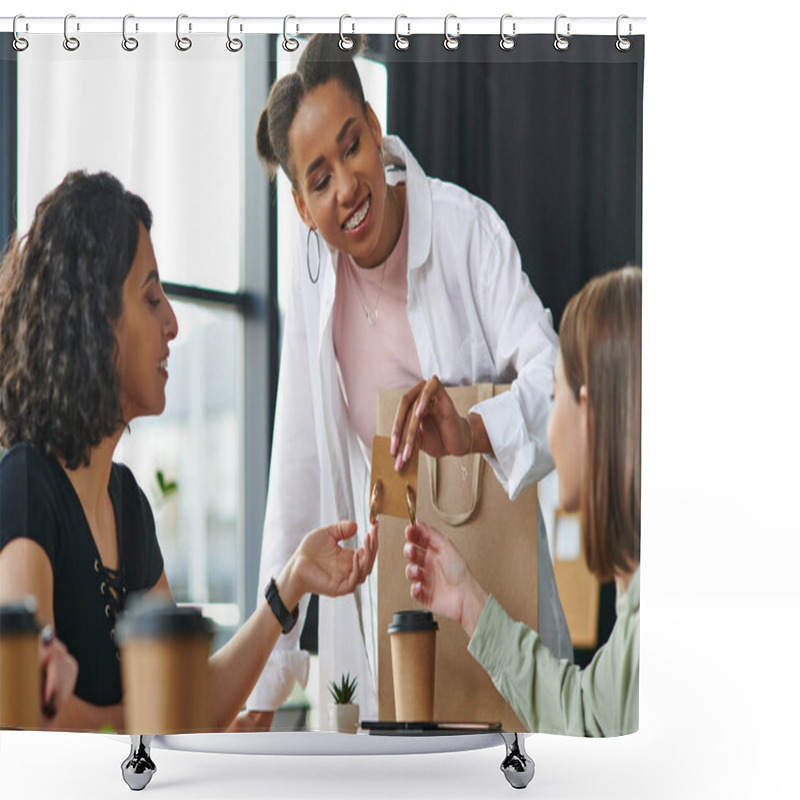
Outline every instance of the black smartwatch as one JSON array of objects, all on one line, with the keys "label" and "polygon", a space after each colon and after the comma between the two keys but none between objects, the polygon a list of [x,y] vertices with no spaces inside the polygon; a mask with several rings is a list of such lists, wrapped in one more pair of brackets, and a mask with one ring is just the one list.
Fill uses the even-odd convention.
[{"label": "black smartwatch", "polygon": [[294,627],[297,621],[299,614],[299,603],[292,612],[289,612],[280,597],[275,579],[272,578],[265,591],[265,597],[268,604],[280,624],[284,634],[289,633]]}]

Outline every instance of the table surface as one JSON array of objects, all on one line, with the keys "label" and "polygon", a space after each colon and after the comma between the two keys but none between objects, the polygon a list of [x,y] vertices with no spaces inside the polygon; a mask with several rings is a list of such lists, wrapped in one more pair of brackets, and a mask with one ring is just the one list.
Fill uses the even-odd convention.
[{"label": "table surface", "polygon": [[[777,633],[793,629],[800,617],[800,600],[779,605],[767,599],[722,604],[710,598],[705,604],[648,601],[642,642],[640,731],[636,735],[608,740],[592,740],[546,735],[531,735],[525,745],[536,764],[536,775],[526,792],[539,800],[550,798],[624,798],[793,797],[796,790],[796,713],[800,708],[793,669],[774,669],[774,659],[766,648],[742,656],[742,639],[756,631],[760,641],[779,641]],[[506,751],[499,745],[480,750],[420,755],[285,756],[214,754],[153,749],[158,771],[146,791],[157,800],[165,798],[319,798],[429,798],[509,798],[511,789],[498,769]],[[0,785],[5,798],[51,798],[85,800],[131,797],[119,768],[128,751],[128,739],[92,734],[5,732],[0,733]],[[729,653],[728,669],[719,662],[719,653]]]}]

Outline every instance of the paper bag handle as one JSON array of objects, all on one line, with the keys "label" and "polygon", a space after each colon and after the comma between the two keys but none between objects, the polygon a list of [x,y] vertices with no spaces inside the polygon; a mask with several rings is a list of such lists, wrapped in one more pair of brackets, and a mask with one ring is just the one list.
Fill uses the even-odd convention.
[{"label": "paper bag handle", "polygon": [[429,488],[433,507],[443,522],[453,527],[459,526],[467,522],[472,516],[477,506],[479,489],[483,463],[483,457],[477,453],[472,455],[472,470],[473,474],[471,503],[466,511],[459,513],[453,513],[445,511],[439,506],[438,497],[438,459],[425,455],[428,465]]},{"label": "paper bag handle", "polygon": [[[445,511],[439,506],[438,491],[438,459],[425,455],[427,461],[429,486],[433,508],[444,522],[452,527],[457,527],[467,522],[473,515],[477,506],[484,459],[480,453],[473,453],[472,458],[472,493],[470,507],[466,510],[459,513]],[[476,385],[477,393],[477,402],[481,402],[493,396],[494,385],[490,383],[482,383]]]}]

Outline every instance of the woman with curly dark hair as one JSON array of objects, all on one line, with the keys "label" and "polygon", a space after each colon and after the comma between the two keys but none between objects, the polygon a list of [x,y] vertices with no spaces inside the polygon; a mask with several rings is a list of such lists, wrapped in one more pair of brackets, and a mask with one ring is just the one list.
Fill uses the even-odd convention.
[{"label": "woman with curly dark hair", "polygon": [[[51,625],[79,664],[76,689],[59,710],[53,727],[83,730],[125,726],[119,660],[114,634],[116,619],[132,592],[170,593],[150,507],[129,469],[111,460],[118,441],[133,418],[163,412],[170,342],[177,336],[177,320],[163,290],[149,232],[153,220],[147,204],[110,175],[73,172],[38,205],[29,234],[11,242],[0,269],[0,443],[9,450],[0,463],[0,603],[31,594],[37,599],[40,621]],[[339,548],[339,542],[356,534],[355,523],[343,522],[308,533],[272,586],[285,608],[294,609],[305,592],[336,595],[350,592],[371,571],[377,545],[376,530],[370,531],[361,550]],[[264,603],[227,645],[210,658],[213,727],[227,728],[246,698],[282,630],[270,604]]]}]

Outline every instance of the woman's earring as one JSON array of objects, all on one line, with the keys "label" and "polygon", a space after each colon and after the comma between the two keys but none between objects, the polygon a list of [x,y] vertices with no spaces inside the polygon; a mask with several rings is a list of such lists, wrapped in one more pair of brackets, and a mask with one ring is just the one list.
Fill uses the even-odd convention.
[{"label": "woman's earring", "polygon": [[[320,247],[319,236],[316,230],[317,229],[309,228],[307,236],[307,241],[306,258],[308,274],[312,284],[316,284],[319,278],[321,263],[321,251]],[[309,256],[311,236],[313,232],[316,245],[317,256],[316,275],[312,275],[312,271]]]},{"label": "woman's earring", "polygon": [[382,146],[380,146],[379,150],[382,168],[382,172],[384,176],[384,182],[385,196],[388,196],[388,182],[386,179],[386,171],[385,156],[385,152]]}]

